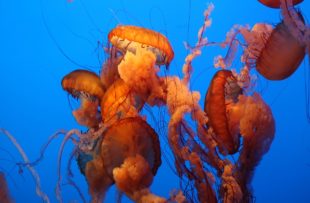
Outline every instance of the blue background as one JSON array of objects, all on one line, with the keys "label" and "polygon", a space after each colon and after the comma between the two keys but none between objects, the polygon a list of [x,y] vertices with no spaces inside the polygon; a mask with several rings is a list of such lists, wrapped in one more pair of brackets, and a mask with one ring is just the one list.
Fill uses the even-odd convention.
[{"label": "blue background", "polygon": [[[38,156],[40,148],[54,132],[60,129],[80,128],[72,117],[67,95],[62,89],[60,83],[63,76],[75,69],[87,67],[98,73],[105,56],[102,47],[107,45],[107,33],[118,24],[133,24],[157,30],[167,35],[174,49],[175,55],[168,74],[182,76],[181,68],[187,53],[182,42],[186,41],[193,45],[197,39],[197,32],[203,21],[203,12],[207,5],[207,1],[197,0],[164,1],[120,0],[74,0],[70,4],[65,0],[34,0],[24,1],[0,0],[0,126],[9,130],[21,144],[32,161]],[[253,185],[256,202],[310,202],[309,190],[310,174],[310,125],[307,121],[306,112],[306,87],[309,88],[309,62],[307,58],[292,76],[284,81],[270,82],[259,76],[257,90],[271,107],[276,121],[276,135],[270,150],[256,170],[253,181]],[[205,32],[210,41],[223,41],[227,33],[234,24],[253,25],[258,22],[266,22],[276,25],[281,17],[278,10],[268,8],[253,0],[220,1],[214,0],[215,9],[212,13],[212,26]],[[20,174],[13,163],[21,158],[6,137],[0,135],[0,170],[6,171],[12,196],[18,202],[42,202],[35,194],[35,188],[30,174],[26,171]],[[201,105],[203,105],[204,96],[210,81],[216,70],[212,66],[214,56],[224,54],[226,50],[213,47],[203,48],[203,54],[193,62],[194,72],[191,83],[191,89],[200,91],[202,98]],[[53,202],[55,202],[54,188],[56,183],[57,152],[60,145],[60,138],[49,146],[44,159],[36,168],[40,175],[43,187]],[[167,197],[172,188],[179,188],[178,179],[164,160],[152,186],[152,192]],[[68,186],[63,186],[63,194],[65,202],[75,200],[80,201],[76,191]],[[87,188],[84,178],[73,163],[76,180],[88,199]],[[302,11],[306,20],[310,18],[310,2],[306,1],[298,6]],[[107,194],[107,202],[115,202],[114,187]],[[68,144],[64,153],[66,159],[74,146]],[[237,68],[242,67],[238,60],[232,64]],[[10,157],[5,150],[9,151],[16,160]],[[169,163],[174,163],[170,157]],[[154,127],[157,123],[151,123]]]}]

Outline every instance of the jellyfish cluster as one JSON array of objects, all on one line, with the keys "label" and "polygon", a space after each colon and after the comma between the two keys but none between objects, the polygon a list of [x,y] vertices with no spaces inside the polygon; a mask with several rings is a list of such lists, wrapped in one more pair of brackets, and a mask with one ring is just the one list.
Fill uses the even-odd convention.
[{"label": "jellyfish cluster", "polygon": [[[202,48],[210,44],[204,36],[205,30],[211,26],[210,15],[214,5],[209,5],[204,14],[204,22],[198,33],[197,43],[193,46],[187,46],[189,52],[182,67],[183,77],[166,75],[160,76],[161,69],[168,68],[175,55],[168,38],[158,32],[146,28],[130,25],[118,25],[108,33],[109,46],[105,48],[109,56],[102,66],[100,74],[87,70],[74,70],[63,77],[61,84],[63,90],[80,101],[80,107],[71,113],[78,124],[87,128],[85,132],[75,129],[65,132],[58,132],[51,139],[61,134],[65,135],[58,153],[58,182],[56,186],[56,197],[62,202],[61,182],[62,154],[67,141],[72,141],[74,148],[69,162],[76,158],[80,172],[85,176],[92,202],[102,202],[108,189],[113,185],[121,192],[135,202],[252,202],[254,198],[251,183],[256,167],[271,146],[275,132],[275,122],[270,108],[259,94],[253,90],[254,82],[250,72],[255,70],[265,78],[271,80],[281,80],[290,76],[298,67],[303,59],[310,51],[310,29],[306,26],[302,16],[294,7],[299,1],[283,0],[273,1],[260,0],[264,5],[274,8],[281,8],[283,19],[277,26],[260,23],[251,28],[244,26],[234,26],[227,35],[226,40],[220,43],[222,47],[230,46],[226,56],[217,56],[214,61],[214,66],[220,68],[213,77],[206,93],[203,108],[198,104],[201,98],[199,91],[190,90],[190,79],[194,68],[191,62],[202,53]],[[187,187],[171,193],[169,197],[162,197],[155,194],[149,189],[161,164],[162,155],[158,133],[148,122],[147,117],[140,112],[147,106],[166,107],[169,114],[166,136],[174,158],[174,168],[181,181],[185,181]],[[242,47],[243,52],[241,58],[243,65],[238,72],[231,67],[232,62],[236,57],[236,46]],[[36,162],[25,160],[22,166],[32,169]],[[245,43],[240,43],[241,36]],[[10,133],[2,131],[5,135]]]}]

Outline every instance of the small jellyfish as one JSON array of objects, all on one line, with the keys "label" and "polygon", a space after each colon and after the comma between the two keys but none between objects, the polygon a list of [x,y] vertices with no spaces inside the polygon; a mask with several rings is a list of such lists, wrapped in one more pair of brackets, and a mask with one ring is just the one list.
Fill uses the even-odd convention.
[{"label": "small jellyfish", "polygon": [[[259,0],[259,2],[266,6],[270,7],[271,8],[280,8],[281,2],[281,0]],[[293,5],[296,5],[304,1],[302,0],[294,0],[292,1]]]},{"label": "small jellyfish", "polygon": [[138,46],[145,49],[153,52],[156,56],[156,63],[160,65],[169,65],[174,56],[173,50],[168,40],[165,36],[158,32],[148,29],[136,26],[128,25],[121,25],[113,29],[108,35],[109,42],[119,50],[123,54],[128,51],[135,53]]},{"label": "small jellyfish", "polygon": [[233,103],[237,101],[238,96],[242,93],[242,89],[238,86],[237,81],[230,70],[220,70],[214,76],[208,90],[207,94],[205,98],[205,104],[204,109],[208,116],[209,120],[208,124],[213,128],[219,148],[222,154],[233,154],[238,150],[239,146],[239,134],[233,134],[230,124],[229,119],[227,116],[227,111],[229,111],[229,103]]},{"label": "small jellyfish", "polygon": [[98,111],[99,102],[104,95],[105,89],[101,82],[99,77],[94,73],[89,71],[83,70],[75,70],[64,77],[62,81],[62,85],[63,89],[70,93],[74,97],[81,99],[81,107],[73,112],[75,118],[79,124],[92,128],[97,127],[101,121],[100,113]]}]

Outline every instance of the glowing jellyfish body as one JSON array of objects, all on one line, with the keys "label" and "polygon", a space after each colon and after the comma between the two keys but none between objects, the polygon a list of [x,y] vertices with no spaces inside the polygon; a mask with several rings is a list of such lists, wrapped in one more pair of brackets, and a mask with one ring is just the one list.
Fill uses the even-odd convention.
[{"label": "glowing jellyfish body", "polygon": [[[280,8],[281,2],[281,0],[259,0],[259,2],[266,6],[273,8]],[[295,5],[296,5],[304,1],[302,0],[294,0],[292,1],[294,6]]]},{"label": "glowing jellyfish body", "polygon": [[158,32],[144,28],[136,26],[128,25],[122,25],[124,26],[119,26],[113,29],[108,35],[109,42],[119,50],[123,53],[129,51],[135,53],[136,47],[139,46],[148,50],[152,51],[156,56],[156,63],[160,65],[164,64],[169,65],[174,56],[173,50],[168,40],[165,36]]},{"label": "glowing jellyfish body", "polygon": [[89,187],[89,191],[92,197],[92,202],[102,201],[106,191],[111,185],[115,183],[121,191],[127,194],[131,198],[135,200],[134,193],[149,187],[156,172],[161,163],[161,157],[159,141],[156,133],[144,120],[139,117],[133,117],[120,120],[112,125],[105,131],[96,145],[92,154],[87,156],[84,154],[80,155],[80,159],[85,161],[79,161],[79,165],[86,177]]},{"label": "glowing jellyfish body", "polygon": [[263,49],[256,61],[256,68],[258,72],[266,78],[270,80],[281,80],[286,78],[290,76],[299,66],[303,59],[305,55],[305,46],[298,41],[290,32],[290,31],[283,21],[273,29],[273,30],[270,36],[267,40]]},{"label": "glowing jellyfish body", "polygon": [[239,147],[239,135],[233,135],[230,130],[229,121],[227,117],[228,106],[227,102],[234,102],[238,96],[242,91],[238,85],[236,80],[232,74],[230,70],[219,70],[213,78],[208,90],[205,100],[205,112],[207,113],[209,120],[209,125],[213,128],[218,144],[220,151],[224,154],[228,153],[231,154],[235,153]]},{"label": "glowing jellyfish body", "polygon": [[84,125],[90,128],[97,127],[100,121],[101,121],[100,114],[98,111],[99,100],[103,97],[104,93],[104,88],[101,83],[100,79],[96,74],[89,71],[83,70],[75,70],[64,77],[62,81],[62,85],[63,89],[70,93],[74,97],[81,99],[81,107],[77,110],[73,112],[74,117],[80,125]]}]

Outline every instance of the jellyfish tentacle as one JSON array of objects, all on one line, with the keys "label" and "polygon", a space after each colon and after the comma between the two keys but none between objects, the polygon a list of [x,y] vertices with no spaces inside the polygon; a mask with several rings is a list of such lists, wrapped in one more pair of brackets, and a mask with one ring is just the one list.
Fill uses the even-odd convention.
[{"label": "jellyfish tentacle", "polygon": [[[34,179],[36,186],[36,193],[43,201],[48,203],[50,202],[49,198],[46,193],[43,192],[41,188],[40,178],[33,166],[29,165],[26,164],[26,167],[30,172]],[[0,132],[9,138],[9,139],[14,145],[22,157],[25,163],[30,163],[30,161],[27,156],[26,154],[15,138],[10,133],[10,132],[2,128],[0,128]]]},{"label": "jellyfish tentacle", "polygon": [[80,131],[76,129],[71,129],[73,130],[68,131],[65,136],[63,140],[59,149],[58,154],[57,162],[58,164],[57,169],[57,173],[58,177],[56,187],[55,189],[56,195],[57,200],[62,203],[63,201],[62,199],[61,188],[62,174],[61,176],[62,160],[62,156],[65,145],[69,139],[75,135],[81,136],[81,135]]},{"label": "jellyfish tentacle", "polygon": [[22,166],[30,165],[31,166],[35,166],[43,160],[45,152],[50,144],[55,138],[56,140],[59,135],[64,135],[66,134],[66,130],[60,130],[58,131],[49,137],[47,142],[41,147],[40,152],[40,156],[34,161],[28,163],[24,162],[20,163],[17,163],[17,165]]},{"label": "jellyfish tentacle", "polygon": [[78,186],[73,179],[73,174],[71,166],[72,166],[72,160],[76,157],[74,156],[78,155],[78,147],[75,147],[71,153],[67,164],[67,180],[68,184],[69,184],[75,188],[75,189],[79,195],[83,203],[86,203],[87,202],[82,192]]}]

